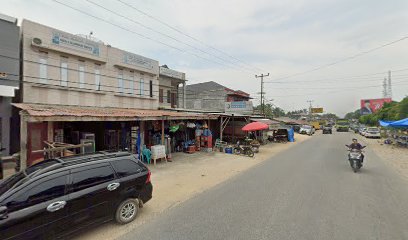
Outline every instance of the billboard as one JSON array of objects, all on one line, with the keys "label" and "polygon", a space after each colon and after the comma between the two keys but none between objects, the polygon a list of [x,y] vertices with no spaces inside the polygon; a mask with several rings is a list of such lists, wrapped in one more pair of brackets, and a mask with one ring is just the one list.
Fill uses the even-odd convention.
[{"label": "billboard", "polygon": [[311,113],[323,113],[323,108],[311,108]]},{"label": "billboard", "polygon": [[360,111],[362,115],[365,115],[377,112],[378,110],[382,108],[385,102],[389,103],[390,102],[393,100],[390,98],[381,98],[379,99],[362,99],[360,104],[361,106]]}]

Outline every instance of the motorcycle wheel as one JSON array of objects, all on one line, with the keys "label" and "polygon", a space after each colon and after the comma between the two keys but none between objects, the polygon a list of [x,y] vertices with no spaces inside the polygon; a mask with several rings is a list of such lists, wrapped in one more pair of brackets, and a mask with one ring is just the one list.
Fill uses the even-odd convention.
[{"label": "motorcycle wheel", "polygon": [[254,157],[254,152],[250,149],[248,150],[247,151],[247,156],[252,157]]},{"label": "motorcycle wheel", "polygon": [[240,155],[241,153],[240,149],[236,148],[235,147],[234,152],[236,155]]}]

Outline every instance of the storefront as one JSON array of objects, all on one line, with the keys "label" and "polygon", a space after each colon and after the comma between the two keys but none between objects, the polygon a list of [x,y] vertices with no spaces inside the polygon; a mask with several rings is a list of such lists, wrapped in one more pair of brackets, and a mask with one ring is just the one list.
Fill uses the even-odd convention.
[{"label": "storefront", "polygon": [[165,145],[167,153],[186,150],[188,146],[197,144],[196,138],[208,129],[209,121],[217,118],[218,116],[156,110],[125,109],[115,108],[104,108],[31,104],[13,104],[20,109],[21,123],[21,167],[24,168],[45,158],[63,156],[82,153],[90,153],[96,151],[104,151],[108,150],[115,151],[121,150],[130,151],[136,154],[141,152],[144,146],[148,148],[157,145]]}]

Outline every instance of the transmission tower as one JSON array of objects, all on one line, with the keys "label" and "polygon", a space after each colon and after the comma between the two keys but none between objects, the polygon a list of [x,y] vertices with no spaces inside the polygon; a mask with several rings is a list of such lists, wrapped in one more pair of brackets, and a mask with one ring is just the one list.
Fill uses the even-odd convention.
[{"label": "transmission tower", "polygon": [[391,71],[388,71],[388,97],[391,98],[392,98],[392,90],[391,75]]}]

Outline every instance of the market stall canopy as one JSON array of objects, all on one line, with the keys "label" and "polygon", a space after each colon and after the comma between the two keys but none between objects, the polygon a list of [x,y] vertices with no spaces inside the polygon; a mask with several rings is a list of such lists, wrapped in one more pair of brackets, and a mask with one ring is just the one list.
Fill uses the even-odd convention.
[{"label": "market stall canopy", "polygon": [[259,122],[254,122],[250,123],[246,125],[241,129],[244,131],[253,131],[269,129],[269,126],[267,124]]},{"label": "market stall canopy", "polygon": [[404,128],[408,128],[408,118],[406,118],[401,120],[395,121],[382,121],[380,120],[379,122],[381,126],[386,127]]}]

